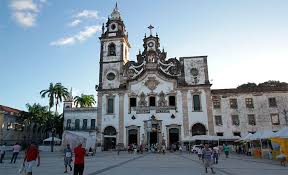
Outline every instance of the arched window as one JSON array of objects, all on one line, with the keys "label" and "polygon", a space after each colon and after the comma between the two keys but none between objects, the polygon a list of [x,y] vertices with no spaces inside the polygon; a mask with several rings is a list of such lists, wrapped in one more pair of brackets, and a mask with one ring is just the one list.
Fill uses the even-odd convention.
[{"label": "arched window", "polygon": [[108,135],[111,136],[116,135],[116,129],[114,127],[110,126],[109,126],[105,128],[104,131],[104,135]]},{"label": "arched window", "polygon": [[78,130],[80,129],[80,119],[76,119],[75,122],[75,129]]},{"label": "arched window", "polygon": [[193,125],[191,129],[192,133],[192,136],[197,135],[206,135],[206,129],[204,125],[200,123],[197,123]]},{"label": "arched window", "polygon": [[109,44],[108,49],[108,56],[116,56],[116,47],[114,43],[110,43],[112,44]]}]

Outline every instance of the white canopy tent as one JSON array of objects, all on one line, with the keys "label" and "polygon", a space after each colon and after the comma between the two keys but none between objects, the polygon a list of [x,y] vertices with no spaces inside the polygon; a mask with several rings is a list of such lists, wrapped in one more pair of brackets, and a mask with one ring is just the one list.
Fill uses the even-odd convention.
[{"label": "white canopy tent", "polygon": [[243,142],[251,140],[250,139],[250,138],[253,134],[252,133],[248,133],[246,136],[235,141],[235,142],[239,142],[243,141]]},{"label": "white canopy tent", "polygon": [[258,131],[252,135],[249,139],[250,140],[261,140],[268,139],[274,136],[275,134],[273,131],[269,130],[265,130],[263,131]]},{"label": "white canopy tent", "polygon": [[286,128],[283,128],[274,134],[273,137],[286,138],[288,138],[288,127],[284,127]]},{"label": "white canopy tent", "polygon": [[96,139],[96,134],[94,133],[90,134],[87,132],[82,132],[68,131],[64,131],[63,136],[63,140],[62,145],[65,146],[66,144],[70,144],[70,146],[72,149],[76,147],[79,143],[82,143],[83,147],[88,150],[90,148],[95,149]]},{"label": "white canopy tent", "polygon": [[[51,142],[53,138],[51,137],[48,138],[42,141],[45,142]],[[54,137],[54,142],[61,142],[62,140],[56,137]]]}]

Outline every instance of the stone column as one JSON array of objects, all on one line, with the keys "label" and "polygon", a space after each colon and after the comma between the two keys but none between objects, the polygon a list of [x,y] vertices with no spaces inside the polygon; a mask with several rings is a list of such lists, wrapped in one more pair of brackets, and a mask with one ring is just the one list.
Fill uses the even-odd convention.
[{"label": "stone column", "polygon": [[189,136],[189,125],[188,110],[188,103],[187,94],[187,90],[183,90],[181,91],[182,93],[182,102],[183,118],[183,125],[184,133],[184,137]]},{"label": "stone column", "polygon": [[213,117],[212,104],[211,93],[210,86],[209,88],[205,88],[206,102],[207,110],[208,126],[208,131],[209,135],[215,135],[214,130],[214,124]]},{"label": "stone column", "polygon": [[102,127],[102,102],[103,104],[102,100],[103,94],[99,92],[98,93],[97,97],[98,96],[97,112],[97,120],[96,118],[97,125],[96,125],[98,129],[97,137],[96,142],[97,144],[101,144],[102,140],[102,134],[101,134],[102,129],[101,125]]},{"label": "stone column", "polygon": [[118,143],[124,143],[124,93],[120,92],[119,95],[119,132]]}]

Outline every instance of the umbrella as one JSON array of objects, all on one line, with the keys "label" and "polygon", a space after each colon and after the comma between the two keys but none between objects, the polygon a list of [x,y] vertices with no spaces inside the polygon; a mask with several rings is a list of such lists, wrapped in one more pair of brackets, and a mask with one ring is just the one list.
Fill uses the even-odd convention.
[{"label": "umbrella", "polygon": [[252,135],[249,139],[250,140],[259,140],[268,139],[274,136],[274,132],[270,130],[266,130],[262,131],[258,131]]}]

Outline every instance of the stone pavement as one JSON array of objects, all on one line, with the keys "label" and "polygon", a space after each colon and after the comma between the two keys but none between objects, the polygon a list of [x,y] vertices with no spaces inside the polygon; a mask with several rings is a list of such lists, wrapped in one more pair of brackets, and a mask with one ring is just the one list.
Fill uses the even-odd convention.
[{"label": "stone pavement", "polygon": [[[121,152],[119,157],[115,152],[102,152],[95,155],[96,156],[85,157],[85,174],[88,175],[125,175],[168,175],[172,174],[181,175],[202,175],[206,174],[202,164],[195,154],[177,153],[168,153],[164,155],[156,154],[133,155],[125,152]],[[234,155],[227,159],[220,155],[219,164],[215,166],[216,174],[223,175],[288,175],[288,167],[281,167],[279,162],[268,160],[258,159],[254,159],[250,157]],[[46,175],[64,175],[63,155],[59,153],[55,153],[41,152],[41,163],[40,167],[34,169],[33,174]],[[0,175],[15,175],[17,172],[23,159],[23,152],[20,156],[20,158],[16,164],[9,164],[9,160],[6,160],[11,156],[8,152],[4,164],[0,164]],[[207,174],[211,174],[210,170]]]}]

